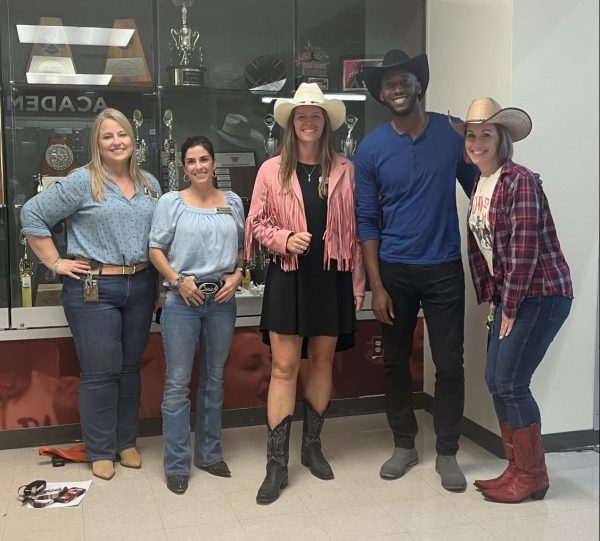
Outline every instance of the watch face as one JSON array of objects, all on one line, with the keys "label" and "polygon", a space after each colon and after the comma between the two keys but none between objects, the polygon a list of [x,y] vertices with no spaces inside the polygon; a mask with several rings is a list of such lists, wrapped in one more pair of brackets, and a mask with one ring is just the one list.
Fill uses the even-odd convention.
[{"label": "watch face", "polygon": [[64,144],[52,144],[46,149],[45,158],[49,166],[58,171],[62,171],[70,167],[74,160],[73,152],[70,147]]}]

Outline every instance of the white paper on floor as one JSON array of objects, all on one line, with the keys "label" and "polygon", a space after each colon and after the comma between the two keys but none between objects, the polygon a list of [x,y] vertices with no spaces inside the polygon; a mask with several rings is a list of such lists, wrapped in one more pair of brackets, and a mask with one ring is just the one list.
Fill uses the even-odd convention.
[{"label": "white paper on floor", "polygon": [[26,503],[24,507],[35,509],[52,509],[76,506],[80,503],[88,492],[92,483],[92,479],[88,481],[66,482],[48,482],[46,485],[46,490],[61,489],[65,487],[69,489],[76,488],[86,489],[84,493],[70,501],[65,503],[55,501],[41,508],[35,508],[31,502]]}]

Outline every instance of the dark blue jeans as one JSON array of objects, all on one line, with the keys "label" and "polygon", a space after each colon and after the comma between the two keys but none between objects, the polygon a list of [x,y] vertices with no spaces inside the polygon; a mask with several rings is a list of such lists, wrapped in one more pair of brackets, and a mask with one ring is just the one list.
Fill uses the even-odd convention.
[{"label": "dark blue jeans", "polygon": [[392,300],[395,317],[392,325],[382,324],[384,347],[384,376],[387,418],[393,433],[396,447],[413,448],[418,428],[412,405],[412,383],[409,363],[418,311],[422,307],[427,327],[433,362],[436,368],[433,413],[437,453],[443,455],[456,455],[464,404],[464,380],[463,357],[464,325],[464,273],[461,259],[453,262],[434,265],[411,265],[380,262],[380,273],[385,288]]},{"label": "dark blue jeans", "polygon": [[539,408],[530,390],[531,377],[541,362],[548,348],[569,314],[572,300],[561,296],[540,296],[523,300],[518,311],[510,335],[500,340],[498,339],[502,315],[502,305],[498,304],[495,309],[494,321],[489,332],[485,376],[487,385],[492,397],[499,423],[508,421],[513,431],[541,421]]},{"label": "dark blue jeans", "polygon": [[83,302],[83,279],[77,280],[65,277],[62,293],[64,309],[74,340],[80,365],[80,421],[89,461],[114,460],[118,452],[135,446],[138,423],[140,398],[140,360],[147,343],[156,294],[157,274],[152,268],[130,276],[96,276],[99,287],[99,302]]}]

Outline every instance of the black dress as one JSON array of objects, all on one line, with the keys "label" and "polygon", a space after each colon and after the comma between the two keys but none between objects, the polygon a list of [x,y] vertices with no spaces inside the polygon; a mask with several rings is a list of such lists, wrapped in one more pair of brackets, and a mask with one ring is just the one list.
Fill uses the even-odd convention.
[{"label": "black dress", "polygon": [[301,188],[304,204],[308,230],[312,235],[310,246],[307,253],[298,257],[298,271],[283,272],[278,262],[271,262],[268,268],[264,294],[260,328],[263,333],[263,341],[269,345],[269,330],[286,335],[299,335],[303,337],[302,357],[307,358],[307,338],[313,336],[338,336],[336,351],[343,351],[354,346],[354,333],[356,329],[352,276],[351,272],[337,271],[337,261],[332,260],[328,271],[323,269],[324,242],[323,237],[326,228],[327,216],[327,200],[320,197],[318,193],[318,182],[320,166],[309,165],[298,163],[296,170]]}]

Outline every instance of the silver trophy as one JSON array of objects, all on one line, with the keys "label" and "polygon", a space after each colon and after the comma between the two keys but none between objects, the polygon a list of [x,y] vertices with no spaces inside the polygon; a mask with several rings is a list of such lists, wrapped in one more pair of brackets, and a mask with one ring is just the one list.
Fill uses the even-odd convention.
[{"label": "silver trophy", "polygon": [[341,149],[343,154],[347,157],[351,155],[355,152],[356,148],[356,140],[351,137],[352,132],[358,122],[358,117],[351,115],[347,115],[344,121],[345,126],[348,130],[345,138],[341,142]]},{"label": "silver trophy", "polygon": [[268,130],[268,135],[264,142],[265,151],[269,157],[272,157],[275,153],[279,143],[278,139],[272,135],[272,133],[275,123],[275,118],[272,114],[268,114],[264,116],[264,123]]},{"label": "silver trophy", "polygon": [[132,119],[135,132],[135,140],[136,160],[138,165],[142,165],[146,161],[147,157],[147,145],[145,140],[139,136],[139,129],[142,125],[144,120],[142,114],[142,112],[138,109],[133,110],[133,119]]},{"label": "silver trophy", "polygon": [[193,0],[171,0],[175,6],[181,6],[181,12],[182,26],[178,29],[173,28],[170,30],[171,36],[171,46],[175,62],[175,64],[167,68],[170,78],[170,83],[175,86],[204,86],[204,74],[206,69],[203,65],[203,58],[202,47],[198,46],[199,32],[191,29],[187,25],[187,14],[188,8],[193,4]]},{"label": "silver trophy", "polygon": [[163,124],[168,130],[168,134],[163,143],[162,161],[163,175],[163,181],[166,180],[170,191],[175,191],[179,189],[179,181],[176,160],[176,143],[172,133],[173,115],[171,109],[166,109],[163,115]]}]

